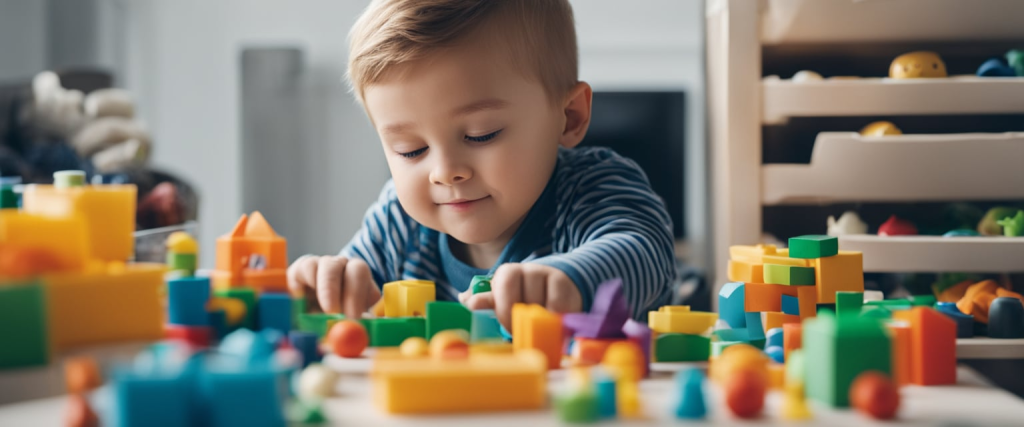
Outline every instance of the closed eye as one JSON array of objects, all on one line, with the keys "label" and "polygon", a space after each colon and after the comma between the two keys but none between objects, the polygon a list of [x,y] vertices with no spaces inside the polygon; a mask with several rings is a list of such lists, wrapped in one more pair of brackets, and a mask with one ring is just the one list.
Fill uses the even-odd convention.
[{"label": "closed eye", "polygon": [[490,140],[494,138],[504,130],[502,129],[491,133],[480,136],[474,136],[466,135],[465,138],[466,140],[474,142],[485,142]]},{"label": "closed eye", "polygon": [[406,158],[410,158],[411,159],[417,157],[423,153],[428,149],[428,147],[424,147],[410,152],[401,153],[397,153],[400,155]]}]

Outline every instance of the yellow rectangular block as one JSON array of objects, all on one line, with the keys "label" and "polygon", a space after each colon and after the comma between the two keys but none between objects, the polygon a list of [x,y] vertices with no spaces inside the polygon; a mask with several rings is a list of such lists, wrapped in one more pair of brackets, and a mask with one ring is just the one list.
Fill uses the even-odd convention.
[{"label": "yellow rectangular block", "polygon": [[439,361],[429,358],[405,358],[392,356],[375,359],[370,374],[375,404],[383,411],[394,414],[456,413],[540,409],[545,406],[547,393],[547,362],[545,356],[536,350],[521,350],[514,353],[472,353],[468,359]]},{"label": "yellow rectangular block", "polygon": [[861,252],[840,250],[837,255],[812,260],[815,271],[816,286],[818,294],[818,304],[830,304],[835,303],[835,293],[841,291],[864,292],[863,256]]},{"label": "yellow rectangular block", "polygon": [[32,185],[27,187],[23,195],[23,210],[28,213],[61,218],[79,217],[84,222],[86,243],[90,256],[105,261],[126,261],[134,256],[134,241],[136,197],[136,185],[108,185],[88,186],[58,189],[50,185]]},{"label": "yellow rectangular block", "polygon": [[60,273],[43,276],[43,282],[46,288],[48,305],[47,309],[51,341],[55,351],[86,345],[119,341],[158,340],[163,338],[164,311],[161,293],[166,265],[141,263],[133,264],[113,263],[108,267],[79,273]]},{"label": "yellow rectangular block", "polygon": [[0,211],[0,245],[44,250],[51,254],[60,264],[60,271],[76,271],[84,268],[88,255],[86,246],[85,229],[81,219],[76,217],[56,218],[29,214],[12,210],[5,209]]},{"label": "yellow rectangular block", "polygon": [[[702,334],[712,327],[718,318],[718,313],[700,312],[690,312],[688,306],[663,306],[657,311],[653,311],[649,312],[648,320],[649,326],[652,330],[658,333],[681,333],[695,335]],[[679,307],[686,307],[684,310]]]},{"label": "yellow rectangular block", "polygon": [[[774,245],[759,244],[755,246],[743,245],[730,246],[730,256],[731,260],[750,264],[763,264],[768,263],[773,264],[797,266],[810,266],[808,260],[802,259],[790,258],[788,249],[784,248],[778,248]],[[750,282],[763,283],[763,281],[752,281]]]},{"label": "yellow rectangular block", "polygon": [[384,317],[404,317],[425,316],[427,303],[436,300],[435,284],[431,281],[421,280],[403,280],[385,284],[382,288],[382,299],[384,303]]},{"label": "yellow rectangular block", "polygon": [[733,282],[756,283],[764,283],[763,274],[763,264],[757,264],[744,261],[734,260],[728,260],[728,279]]}]

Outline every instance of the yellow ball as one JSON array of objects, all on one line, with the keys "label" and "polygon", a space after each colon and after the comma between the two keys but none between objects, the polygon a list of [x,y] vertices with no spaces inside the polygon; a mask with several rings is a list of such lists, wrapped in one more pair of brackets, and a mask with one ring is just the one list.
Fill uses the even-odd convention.
[{"label": "yellow ball", "polygon": [[408,357],[417,357],[426,356],[429,351],[429,345],[425,338],[419,337],[411,337],[404,340],[400,346],[399,350],[402,355]]},{"label": "yellow ball", "polygon": [[869,124],[860,131],[861,136],[872,136],[895,135],[901,135],[902,131],[894,124],[888,121],[877,121]]},{"label": "yellow ball", "polygon": [[901,55],[894,59],[890,66],[889,76],[894,79],[913,78],[934,78],[947,77],[946,67],[943,61],[936,53],[928,51],[916,51]]}]

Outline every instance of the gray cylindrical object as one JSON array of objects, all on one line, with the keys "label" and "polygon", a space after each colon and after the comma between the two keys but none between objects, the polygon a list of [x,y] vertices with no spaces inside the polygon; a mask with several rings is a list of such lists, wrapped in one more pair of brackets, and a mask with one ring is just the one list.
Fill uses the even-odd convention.
[{"label": "gray cylindrical object", "polygon": [[1024,338],[1024,306],[1019,299],[1008,297],[995,298],[990,307],[989,316],[989,324],[988,333],[991,338]]}]

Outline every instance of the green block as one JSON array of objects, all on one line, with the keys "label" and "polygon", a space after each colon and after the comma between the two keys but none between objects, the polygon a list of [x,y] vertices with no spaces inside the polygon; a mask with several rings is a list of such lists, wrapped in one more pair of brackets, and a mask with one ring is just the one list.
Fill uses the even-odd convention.
[{"label": "green block", "polygon": [[472,323],[472,315],[470,311],[460,303],[447,301],[434,301],[426,303],[426,339],[430,339],[438,332],[451,329],[463,329],[467,334],[470,332]]},{"label": "green block", "polygon": [[912,306],[926,306],[930,307],[935,305],[937,302],[937,298],[933,295],[913,295],[909,297],[909,299]]},{"label": "green block", "polygon": [[194,274],[197,267],[197,261],[196,254],[192,254],[172,252],[168,252],[166,262],[170,271],[186,271],[190,275]]},{"label": "green block", "polygon": [[836,312],[838,316],[854,315],[858,315],[860,312],[863,305],[863,292],[839,291],[836,294]]},{"label": "green block", "polygon": [[795,382],[800,383],[804,382],[806,366],[805,361],[804,354],[802,349],[797,349],[789,352],[785,361],[785,382],[790,383]]},{"label": "green block", "polygon": [[700,335],[683,334],[679,333],[667,333],[665,334],[659,334],[655,340],[654,347],[655,361],[661,362],[708,361],[711,349],[711,339]]},{"label": "green block", "polygon": [[806,235],[804,236],[794,237],[789,239],[789,255],[791,258],[812,259],[833,256],[838,254],[838,237],[819,235]]},{"label": "green block", "polygon": [[45,287],[37,281],[24,284],[0,284],[0,344],[0,369],[6,368],[44,365],[49,362],[50,352],[47,325]]},{"label": "green block", "polygon": [[864,304],[867,307],[883,307],[891,311],[900,310],[910,310],[913,306],[910,300],[904,299],[890,299],[892,300],[871,301]]},{"label": "green block", "polygon": [[476,294],[491,291],[491,286],[490,282],[491,278],[487,276],[478,275],[473,277],[470,284],[471,290],[471,294]]},{"label": "green block", "polygon": [[14,192],[13,186],[7,185],[0,185],[0,209],[6,209],[11,208],[15,209],[18,208],[19,202],[19,198],[18,194]]},{"label": "green block", "polygon": [[870,370],[878,371],[887,375],[891,375],[891,341],[886,332],[883,322],[877,319],[854,317],[837,318],[829,312],[823,310],[816,318],[805,321],[802,336],[802,345],[805,370],[805,383],[807,396],[822,403],[837,407],[849,407],[849,391],[851,383],[860,373]]},{"label": "green block", "polygon": [[421,317],[405,317],[401,318],[386,318],[362,319],[370,336],[370,346],[375,347],[389,347],[398,346],[409,337],[425,337],[426,319]]},{"label": "green block", "polygon": [[299,315],[306,312],[306,300],[304,296],[297,298],[292,298],[292,308],[291,312],[292,320],[292,329],[298,329],[299,323]]},{"label": "green block", "polygon": [[215,290],[214,295],[218,297],[236,298],[244,302],[246,306],[246,317],[240,326],[252,330],[256,330],[256,324],[258,317],[256,312],[257,308],[257,298],[255,288],[239,287],[234,287],[226,290]]},{"label": "green block", "polygon": [[577,391],[568,395],[560,397],[555,400],[555,405],[558,416],[561,421],[568,423],[592,423],[597,421],[599,416],[598,403],[597,397],[593,392],[587,391]]},{"label": "green block", "polygon": [[763,276],[765,283],[783,285],[798,285],[802,286],[811,285],[815,285],[815,271],[813,267],[804,267],[783,265],[771,264],[763,264]]},{"label": "green block", "polygon": [[891,310],[883,306],[870,306],[870,305],[862,308],[860,312],[860,317],[864,318],[879,319],[883,320],[888,319],[892,317]]},{"label": "green block", "polygon": [[346,317],[341,314],[313,313],[303,313],[298,316],[298,328],[300,331],[316,333],[319,339],[323,340],[328,331],[328,322],[334,320],[342,320]]}]

